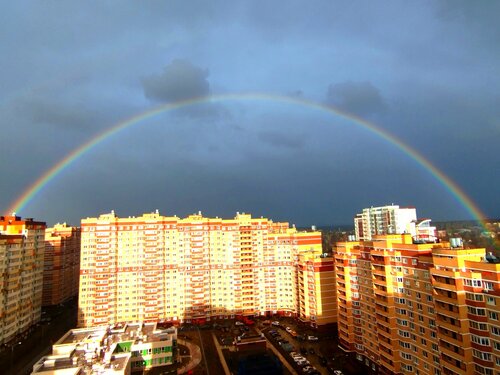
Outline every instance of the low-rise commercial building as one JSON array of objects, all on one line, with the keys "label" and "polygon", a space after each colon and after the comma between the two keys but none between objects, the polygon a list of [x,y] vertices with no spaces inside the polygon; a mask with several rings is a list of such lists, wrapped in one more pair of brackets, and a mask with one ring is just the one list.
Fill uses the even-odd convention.
[{"label": "low-rise commercial building", "polygon": [[34,366],[32,374],[66,375],[71,374],[101,374],[126,375],[136,372],[141,372],[157,367],[174,364],[176,359],[177,331],[175,327],[171,327],[163,329],[158,327],[156,323],[131,323],[129,324],[119,324],[109,327],[92,327],[80,329],[73,329],[68,332],[52,346],[52,354],[41,358]]}]

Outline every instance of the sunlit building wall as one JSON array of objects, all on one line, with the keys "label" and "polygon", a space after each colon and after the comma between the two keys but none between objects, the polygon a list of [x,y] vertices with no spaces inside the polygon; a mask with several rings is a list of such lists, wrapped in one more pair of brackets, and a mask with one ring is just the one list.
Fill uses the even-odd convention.
[{"label": "sunlit building wall", "polygon": [[23,219],[17,216],[0,216],[0,287],[0,343],[4,344],[17,338],[28,330],[30,326],[39,322],[41,315],[43,267],[45,245],[44,241],[45,223],[36,221],[32,219]]},{"label": "sunlit building wall", "polygon": [[79,326],[103,325],[116,322],[165,320],[185,322],[238,315],[250,315],[272,313],[296,316],[299,299],[297,289],[297,269],[298,255],[306,250],[321,253],[321,232],[300,232],[286,223],[275,223],[265,218],[253,218],[247,214],[237,214],[234,219],[206,218],[199,214],[183,218],[162,216],[157,212],[138,217],[120,218],[112,213],[82,220],[81,265],[79,299]]},{"label": "sunlit building wall", "polygon": [[334,260],[331,256],[326,256],[317,251],[305,252],[299,256],[297,275],[298,283],[298,295],[299,299],[298,314],[299,319],[314,326],[322,326],[337,322],[337,305]]},{"label": "sunlit building wall", "polygon": [[378,236],[371,241],[345,242],[336,244],[335,251],[339,308],[338,322],[339,342],[345,350],[355,353],[357,359],[381,373],[395,374],[404,373],[427,374],[493,374],[499,371],[500,358],[499,301],[500,265],[486,261],[484,249],[451,248],[449,243],[438,243],[414,244],[410,234]]},{"label": "sunlit building wall", "polygon": [[69,226],[65,223],[59,224],[45,230],[45,247],[42,303],[44,306],[60,304],[78,295],[78,288],[80,264],[80,228]]}]

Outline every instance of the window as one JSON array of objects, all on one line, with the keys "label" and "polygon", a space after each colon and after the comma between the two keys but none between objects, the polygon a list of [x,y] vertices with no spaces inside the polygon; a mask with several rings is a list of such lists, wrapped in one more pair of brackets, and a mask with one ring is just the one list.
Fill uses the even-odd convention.
[{"label": "window", "polygon": [[468,313],[471,314],[481,316],[486,316],[486,312],[485,309],[481,308],[479,308],[468,306],[467,309],[468,309]]},{"label": "window", "polygon": [[409,343],[401,341],[399,341],[401,347],[406,349],[410,349],[410,345],[411,346]]},{"label": "window", "polygon": [[484,289],[489,291],[493,291],[494,290],[493,285],[493,283],[491,282],[485,282],[487,281],[483,282],[484,285]]},{"label": "window", "polygon": [[488,313],[490,319],[494,320],[498,320],[498,314],[497,312],[489,311],[489,315]]},{"label": "window", "polygon": [[469,320],[470,327],[478,330],[487,331],[488,329],[488,328],[487,324],[483,323],[479,323],[471,320],[470,322]]},{"label": "window", "polygon": [[475,335],[471,335],[471,338],[472,342],[476,343],[483,346],[490,346],[490,339],[488,338]]},{"label": "window", "polygon": [[492,357],[491,353],[483,352],[476,349],[473,349],[473,356],[482,360],[489,361],[493,360],[492,359]]},{"label": "window", "polygon": [[402,330],[398,330],[398,334],[402,337],[408,338],[410,337],[410,333],[406,331]]}]

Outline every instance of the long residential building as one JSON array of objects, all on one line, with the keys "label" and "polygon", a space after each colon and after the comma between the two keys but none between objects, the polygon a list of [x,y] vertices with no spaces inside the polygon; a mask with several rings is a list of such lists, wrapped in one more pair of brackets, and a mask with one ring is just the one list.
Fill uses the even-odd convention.
[{"label": "long residential building", "polygon": [[0,344],[7,344],[13,340],[19,338],[33,325],[40,321],[41,316],[43,269],[45,242],[44,241],[45,223],[36,221],[32,219],[22,219],[18,216],[0,216]]},{"label": "long residential building", "polygon": [[[246,315],[282,314],[290,316],[298,316],[301,299],[311,294],[298,282],[298,269],[299,255],[318,256],[322,254],[321,233],[300,231],[286,223],[276,223],[266,218],[254,218],[247,214],[237,214],[234,219],[206,218],[199,213],[185,218],[161,216],[158,212],[144,214],[139,217],[119,218],[113,212],[94,218],[83,219],[81,223],[82,234],[78,324],[82,327],[132,321],[155,321],[162,320],[182,322]],[[321,307],[303,312],[302,318],[313,323],[322,318]],[[314,299],[315,304],[322,299],[321,290],[314,286],[310,293],[320,292],[319,298]],[[336,320],[336,312],[332,306],[328,312]]]},{"label": "long residential building", "polygon": [[374,236],[370,241],[340,242],[335,247],[338,304],[338,331],[340,345],[347,351],[354,353],[357,359],[383,374],[400,374],[463,375],[476,374],[491,375],[500,373],[500,264],[495,262],[495,258],[486,254],[484,249],[470,249],[454,246],[447,242],[435,243],[416,243],[410,234]]},{"label": "long residential building", "polygon": [[43,283],[43,295],[42,302],[43,306],[55,305],[60,304],[78,295],[78,289],[80,262],[80,228],[69,226],[65,223],[59,224],[45,230],[45,244],[44,268]]}]

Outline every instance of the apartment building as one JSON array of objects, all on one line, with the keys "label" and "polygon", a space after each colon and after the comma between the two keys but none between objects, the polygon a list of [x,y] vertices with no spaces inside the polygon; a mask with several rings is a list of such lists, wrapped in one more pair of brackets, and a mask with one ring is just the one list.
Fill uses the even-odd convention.
[{"label": "apartment building", "polygon": [[56,375],[79,374],[128,375],[134,372],[143,372],[159,367],[173,364],[176,358],[177,336],[177,331],[175,327],[163,328],[154,323],[139,323],[135,322],[128,324],[117,324],[110,327],[92,327],[80,329],[71,329],[52,346],[52,354],[43,357],[34,364],[32,374],[49,374]]},{"label": "apartment building", "polygon": [[21,335],[40,320],[41,314],[44,249],[45,249],[44,234],[46,226],[44,222],[39,222],[32,219],[22,219],[18,216],[0,216],[0,313],[0,344],[7,344]]},{"label": "apartment building", "polygon": [[305,252],[299,255],[297,269],[299,300],[298,318],[303,321],[309,323],[314,327],[324,326],[337,322],[337,309],[336,282],[334,262],[334,258],[325,254],[321,254]]},{"label": "apartment building", "polygon": [[380,373],[385,374],[495,374],[500,371],[500,323],[498,319],[500,312],[500,265],[488,260],[484,249],[465,249],[461,247],[451,247],[449,243],[416,243],[410,234],[376,236],[370,241],[339,242],[335,248],[335,260],[337,279],[339,342],[346,351],[354,353],[356,358]]},{"label": "apartment building", "polygon": [[45,230],[45,246],[42,305],[47,306],[60,304],[78,295],[78,288],[80,265],[80,228],[69,226],[65,223],[59,224]]},{"label": "apartment building", "polygon": [[81,264],[79,294],[79,326],[83,327],[108,324],[116,322],[165,320],[180,322],[190,322],[214,318],[273,313],[296,316],[300,300],[297,283],[297,271],[298,257],[301,253],[321,254],[321,232],[301,232],[287,223],[276,223],[266,218],[254,218],[247,214],[238,213],[234,219],[205,218],[200,213],[183,218],[161,216],[158,212],[144,214],[139,217],[119,218],[112,212],[95,218],[82,219]]}]

